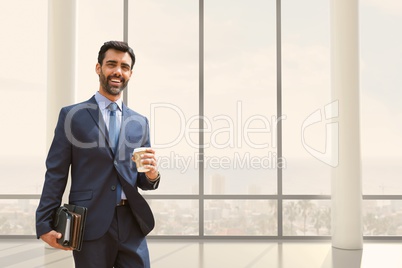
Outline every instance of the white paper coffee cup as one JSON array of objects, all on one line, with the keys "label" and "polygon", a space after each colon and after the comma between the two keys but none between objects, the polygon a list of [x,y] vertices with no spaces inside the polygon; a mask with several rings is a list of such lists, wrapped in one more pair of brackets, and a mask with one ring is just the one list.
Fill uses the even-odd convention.
[{"label": "white paper coffee cup", "polygon": [[133,154],[134,162],[136,163],[137,171],[140,172],[146,172],[150,171],[150,169],[144,166],[142,162],[141,161],[141,155],[145,153],[146,153],[147,147],[139,147],[134,149]]}]

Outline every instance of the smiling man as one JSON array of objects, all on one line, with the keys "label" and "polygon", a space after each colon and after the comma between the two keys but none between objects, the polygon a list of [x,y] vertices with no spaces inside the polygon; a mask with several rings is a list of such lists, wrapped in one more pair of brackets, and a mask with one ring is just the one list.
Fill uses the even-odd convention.
[{"label": "smiling man", "polygon": [[[36,224],[37,236],[54,248],[69,250],[73,249],[61,246],[58,242],[62,235],[54,230],[54,215],[61,202],[70,171],[71,173],[71,187],[69,195],[69,204],[81,206],[88,208],[82,250],[73,250],[75,266],[79,268],[150,267],[149,253],[145,237],[154,228],[154,219],[148,204],[138,192],[138,188],[145,190],[155,190],[158,186],[160,177],[154,150],[150,148],[148,119],[122,104],[121,95],[131,78],[135,57],[132,49],[124,42],[112,41],[104,43],[99,52],[95,71],[99,77],[99,91],[88,101],[66,107],[61,109],[52,144],[47,157],[45,181],[39,205],[36,214]],[[136,147],[148,147],[147,152],[143,155],[142,162],[147,168],[148,172],[142,173],[138,172],[131,154]]]},{"label": "smiling man", "polygon": [[111,48],[105,51],[103,51],[110,46],[106,46],[101,49],[96,67],[96,71],[99,76],[100,86],[100,90],[101,94],[106,95],[120,97],[121,92],[127,87],[128,82],[131,77],[132,73],[132,68],[135,62],[135,58],[133,52],[126,52]]}]

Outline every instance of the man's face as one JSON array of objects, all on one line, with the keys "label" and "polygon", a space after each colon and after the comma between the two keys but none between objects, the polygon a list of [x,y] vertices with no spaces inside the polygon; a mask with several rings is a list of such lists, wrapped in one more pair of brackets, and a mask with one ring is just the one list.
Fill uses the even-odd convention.
[{"label": "man's face", "polygon": [[126,88],[132,74],[131,66],[132,62],[130,55],[127,53],[112,49],[108,49],[105,54],[105,57],[102,64],[97,63],[96,67],[96,71],[99,76],[100,85],[100,89],[106,94],[116,96],[120,95],[122,91]]}]

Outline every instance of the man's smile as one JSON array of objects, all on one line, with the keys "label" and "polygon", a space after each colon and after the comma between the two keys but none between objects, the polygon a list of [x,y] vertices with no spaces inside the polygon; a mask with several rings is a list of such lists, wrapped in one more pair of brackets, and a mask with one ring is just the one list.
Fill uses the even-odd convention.
[{"label": "man's smile", "polygon": [[111,77],[113,78],[109,78],[109,82],[114,85],[119,86],[123,83],[124,83],[124,78]]}]

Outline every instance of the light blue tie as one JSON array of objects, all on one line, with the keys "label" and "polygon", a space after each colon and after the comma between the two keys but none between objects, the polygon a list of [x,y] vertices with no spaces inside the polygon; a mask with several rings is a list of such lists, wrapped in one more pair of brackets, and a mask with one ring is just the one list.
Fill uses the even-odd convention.
[{"label": "light blue tie", "polygon": [[[116,103],[113,102],[109,104],[108,109],[110,110],[109,125],[109,131],[108,129],[109,135],[109,143],[111,148],[114,153],[116,152],[117,144],[118,146],[119,129],[117,126],[117,120],[116,111],[118,107]],[[118,181],[116,189],[117,193],[117,197],[116,204],[120,202],[121,198],[121,191],[122,193],[121,186],[121,185]]]},{"label": "light blue tie", "polygon": [[116,103],[113,102],[109,104],[108,109],[110,110],[109,125],[109,140],[110,146],[115,153],[117,145],[118,142],[119,130],[117,127],[117,120],[116,111],[118,107]]}]

